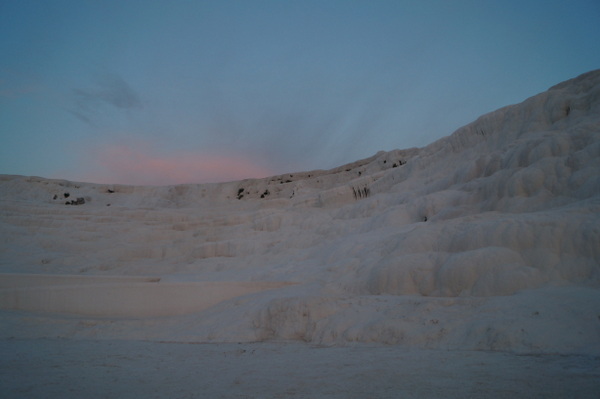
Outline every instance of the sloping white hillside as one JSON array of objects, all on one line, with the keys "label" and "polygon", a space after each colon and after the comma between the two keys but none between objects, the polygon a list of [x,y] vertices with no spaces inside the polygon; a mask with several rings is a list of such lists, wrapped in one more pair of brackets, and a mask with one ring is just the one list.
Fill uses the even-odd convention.
[{"label": "sloping white hillside", "polygon": [[[0,278],[1,335],[127,338],[195,342],[288,339],[330,344],[352,341],[415,345],[428,348],[483,349],[535,352],[600,353],[600,71],[594,71],[560,84],[519,104],[494,111],[424,148],[390,151],[328,171],[319,170],[229,183],[156,187],[103,185],[17,176],[0,176]],[[228,292],[220,302],[207,304],[207,282],[219,283]],[[145,303],[142,313],[118,313],[119,303]],[[177,293],[179,299],[168,306],[158,306]],[[91,305],[72,308],[71,301]],[[120,276],[136,276],[135,281]]]}]

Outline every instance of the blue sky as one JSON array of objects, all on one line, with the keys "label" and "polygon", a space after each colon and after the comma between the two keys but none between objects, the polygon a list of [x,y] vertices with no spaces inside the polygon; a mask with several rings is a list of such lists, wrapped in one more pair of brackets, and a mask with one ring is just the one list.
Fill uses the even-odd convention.
[{"label": "blue sky", "polygon": [[1,0],[0,5],[0,173],[38,176],[107,183],[158,184],[223,181],[314,169],[326,169],[372,155],[379,150],[424,146],[487,112],[525,99],[562,81],[600,67],[600,1],[551,1],[310,1],[119,1]]}]

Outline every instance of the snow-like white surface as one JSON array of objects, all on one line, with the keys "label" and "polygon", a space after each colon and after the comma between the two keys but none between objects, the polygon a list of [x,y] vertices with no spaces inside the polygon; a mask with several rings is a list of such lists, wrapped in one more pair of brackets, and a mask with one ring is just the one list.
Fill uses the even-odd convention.
[{"label": "snow-like white surface", "polygon": [[[390,151],[328,171],[321,170],[219,184],[183,185],[162,187],[106,185],[17,176],[0,176],[0,301],[0,337],[110,338],[186,342],[240,342],[298,340],[315,344],[382,343],[422,348],[508,351],[524,353],[600,354],[600,71],[592,71],[515,105],[491,113],[424,148]],[[64,205],[77,197],[86,200],[82,205]]]},{"label": "snow-like white surface", "polygon": [[[584,351],[598,346],[600,235],[600,72],[591,72],[518,104],[492,112],[425,148],[380,152],[371,158],[328,171],[313,171],[231,183],[158,187],[111,186],[2,175],[0,198],[2,202],[0,271],[7,273],[101,276],[151,276],[165,282],[287,282],[295,284],[221,304],[220,308],[198,313],[173,333],[187,340],[259,340],[279,338],[326,342],[354,340],[410,344],[416,332],[428,346],[447,345],[472,348]],[[545,331],[554,325],[571,331],[549,339]],[[90,301],[83,288],[72,302]],[[81,196],[86,204],[64,205]],[[125,291],[119,290],[119,301],[127,302]],[[159,327],[160,335],[172,334]],[[523,333],[521,323],[530,326]]]},{"label": "snow-like white surface", "polygon": [[388,399],[407,398],[411,399],[432,398],[454,399],[473,398],[596,398],[600,387],[599,361],[591,357],[556,355],[518,356],[499,352],[419,350],[399,346],[359,345],[340,347],[323,347],[300,343],[237,343],[203,344],[155,343],[137,341],[40,339],[0,341],[0,362],[14,365],[3,369],[0,378],[3,399],[22,398],[211,398],[277,398],[328,399],[367,398]]}]

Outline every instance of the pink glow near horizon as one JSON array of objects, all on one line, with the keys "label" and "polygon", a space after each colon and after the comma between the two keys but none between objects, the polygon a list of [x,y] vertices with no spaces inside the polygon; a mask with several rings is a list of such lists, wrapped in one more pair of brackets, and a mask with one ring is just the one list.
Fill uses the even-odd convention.
[{"label": "pink glow near horizon", "polygon": [[168,185],[188,183],[202,183],[219,182],[266,177],[275,173],[245,157],[234,153],[210,154],[198,154],[190,152],[184,152],[168,155],[160,155],[142,143],[134,143],[127,145],[113,145],[96,147],[91,153],[87,163],[95,165],[94,170],[84,174],[84,181],[111,184],[151,185]]}]

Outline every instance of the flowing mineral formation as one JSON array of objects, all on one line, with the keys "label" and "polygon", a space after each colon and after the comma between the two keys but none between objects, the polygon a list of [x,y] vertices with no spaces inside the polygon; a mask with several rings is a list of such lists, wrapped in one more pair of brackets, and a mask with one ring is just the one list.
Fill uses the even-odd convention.
[{"label": "flowing mineral formation", "polygon": [[555,86],[523,102],[490,113],[425,147],[385,152],[330,170],[320,170],[216,184],[191,184],[159,187],[91,184],[22,176],[0,176],[0,336],[4,337],[96,337],[195,342],[241,342],[275,340],[299,340],[321,344],[343,344],[355,341],[418,346],[424,348],[496,350],[532,353],[600,353],[600,71],[593,71]]}]

